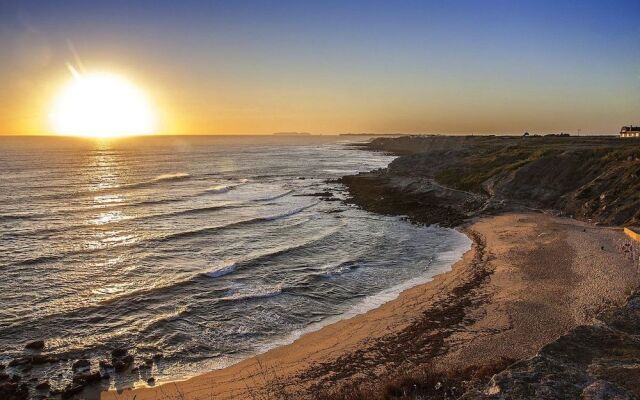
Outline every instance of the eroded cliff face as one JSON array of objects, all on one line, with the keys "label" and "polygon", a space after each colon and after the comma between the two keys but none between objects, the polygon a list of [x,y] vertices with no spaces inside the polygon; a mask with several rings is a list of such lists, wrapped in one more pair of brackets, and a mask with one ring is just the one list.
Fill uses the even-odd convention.
[{"label": "eroded cliff face", "polygon": [[[611,225],[625,225],[640,224],[640,140],[608,137],[526,137],[423,137],[381,138],[375,140],[368,146],[375,150],[387,151],[400,155],[386,170],[342,179],[361,205],[374,207],[373,211],[393,213],[394,203],[405,210],[409,207],[421,222],[452,225],[478,213],[530,208],[552,210],[561,214]],[[374,193],[368,193],[360,182],[368,181],[378,185]],[[433,208],[427,217],[421,207]],[[392,198],[392,203],[385,205],[383,200]]]}]

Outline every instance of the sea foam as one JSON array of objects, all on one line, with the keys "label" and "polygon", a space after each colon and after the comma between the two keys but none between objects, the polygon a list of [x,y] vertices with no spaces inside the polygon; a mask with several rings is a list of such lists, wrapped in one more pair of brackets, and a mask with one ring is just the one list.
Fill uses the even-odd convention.
[{"label": "sea foam", "polygon": [[236,268],[236,263],[232,261],[228,261],[228,262],[223,263],[214,269],[210,271],[205,273],[205,275],[210,277],[213,278],[221,277],[232,273],[235,272]]}]

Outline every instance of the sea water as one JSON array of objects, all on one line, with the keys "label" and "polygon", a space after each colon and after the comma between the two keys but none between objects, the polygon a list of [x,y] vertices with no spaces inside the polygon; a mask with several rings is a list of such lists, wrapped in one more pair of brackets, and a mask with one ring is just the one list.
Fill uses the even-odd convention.
[{"label": "sea water", "polygon": [[162,355],[149,372],[114,374],[110,386],[130,386],[152,375],[159,381],[178,379],[231,364],[336,320],[365,311],[393,298],[403,289],[425,281],[448,268],[471,245],[467,237],[451,229],[413,225],[399,217],[375,215],[339,201],[348,195],[336,178],[387,166],[394,157],[350,146],[345,137],[329,136],[282,137],[278,136],[136,137],[109,141],[51,137],[0,137],[0,364],[20,356],[27,341],[46,339],[45,353],[66,360],[37,367],[33,374],[61,385],[71,379],[71,362],[87,357],[95,366],[115,348],[126,348],[139,359]]}]

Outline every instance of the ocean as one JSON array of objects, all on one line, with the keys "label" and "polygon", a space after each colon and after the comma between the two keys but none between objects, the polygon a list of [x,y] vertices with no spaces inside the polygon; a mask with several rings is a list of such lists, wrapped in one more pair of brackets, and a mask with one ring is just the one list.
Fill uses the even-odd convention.
[{"label": "ocean", "polygon": [[109,359],[111,349],[126,348],[140,360],[156,356],[151,370],[113,374],[104,384],[113,387],[140,385],[151,375],[159,382],[184,378],[233,363],[277,345],[290,342],[303,333],[372,308],[394,298],[402,289],[416,285],[447,269],[470,247],[470,241],[458,231],[434,226],[416,226],[399,217],[376,215],[339,201],[348,195],[335,178],[387,166],[394,157],[348,145],[355,139],[335,136],[177,136],[169,137],[145,137],[103,141],[56,137],[0,137],[0,365],[24,354],[24,344],[37,339],[46,339],[45,352],[60,361],[37,366],[27,374],[61,386],[71,381],[73,360],[87,358],[97,370],[99,360]]}]

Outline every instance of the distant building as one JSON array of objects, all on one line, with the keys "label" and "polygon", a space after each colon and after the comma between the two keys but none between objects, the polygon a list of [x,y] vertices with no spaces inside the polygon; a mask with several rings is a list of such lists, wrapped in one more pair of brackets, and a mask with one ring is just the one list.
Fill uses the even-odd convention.
[{"label": "distant building", "polygon": [[624,126],[621,128],[620,135],[621,138],[636,137],[640,137],[640,128],[639,126],[635,126],[629,125],[631,126]]}]

